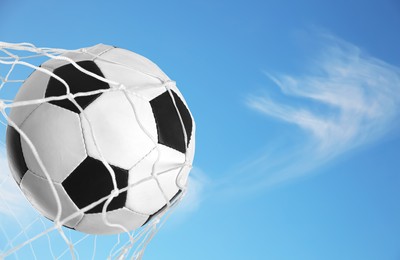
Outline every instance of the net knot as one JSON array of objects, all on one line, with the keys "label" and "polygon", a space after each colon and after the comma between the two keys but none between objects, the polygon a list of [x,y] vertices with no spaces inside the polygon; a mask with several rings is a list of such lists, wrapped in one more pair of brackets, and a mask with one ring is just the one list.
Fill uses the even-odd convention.
[{"label": "net knot", "polygon": [[62,229],[62,225],[60,221],[54,221],[54,226],[56,229],[60,231]]},{"label": "net knot", "polygon": [[118,196],[120,192],[118,188],[117,188],[113,190],[112,191],[110,195],[112,195],[110,196],[114,198]]},{"label": "net knot", "polygon": [[158,217],[154,219],[152,224],[154,225],[152,226],[157,226],[160,222],[160,217],[159,219]]},{"label": "net knot", "polygon": [[66,94],[68,100],[72,100],[70,101],[74,100],[75,97],[74,96],[72,93],[67,93],[69,94]]},{"label": "net knot", "polygon": [[113,89],[125,91],[126,90],[126,86],[124,84],[121,83],[112,87],[115,88]]},{"label": "net knot", "polygon": [[3,111],[5,109],[6,105],[3,100],[0,100],[0,111]]},{"label": "net knot", "polygon": [[176,81],[172,80],[167,80],[163,82],[163,85],[168,89],[170,89],[171,86],[175,86],[176,85]]}]

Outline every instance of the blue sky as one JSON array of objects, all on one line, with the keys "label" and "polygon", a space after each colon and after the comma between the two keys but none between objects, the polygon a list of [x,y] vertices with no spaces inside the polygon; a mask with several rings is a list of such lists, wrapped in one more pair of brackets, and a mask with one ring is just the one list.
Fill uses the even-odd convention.
[{"label": "blue sky", "polygon": [[[400,90],[400,35],[400,4],[396,0],[344,1],[236,1],[85,1],[20,1],[2,0],[0,4],[0,41],[15,42],[31,42],[37,46],[73,49],[104,43],[132,50],[153,60],[175,81],[186,98],[197,124],[197,146],[190,194],[184,203],[167,222],[148,247],[144,259],[381,259],[400,259],[400,136],[399,132]],[[36,245],[35,251],[40,259],[40,245]]]}]

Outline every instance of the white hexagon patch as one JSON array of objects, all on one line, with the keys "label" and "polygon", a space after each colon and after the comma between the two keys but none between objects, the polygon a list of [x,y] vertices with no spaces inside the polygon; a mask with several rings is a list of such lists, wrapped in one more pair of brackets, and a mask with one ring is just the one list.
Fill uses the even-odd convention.
[{"label": "white hexagon patch", "polygon": [[[109,164],[125,169],[129,169],[149,152],[155,146],[154,141],[156,142],[157,138],[157,132],[154,118],[149,103],[132,95],[128,95],[129,100],[123,91],[112,91],[104,93],[85,109],[81,117],[86,146],[88,155],[99,160],[101,159],[98,149]],[[91,131],[88,120],[92,128]],[[85,118],[86,115],[88,122]]]},{"label": "white hexagon patch", "polygon": [[[39,106],[25,121],[22,125],[21,128],[31,141],[51,178],[54,182],[61,183],[86,157],[86,155],[79,115],[70,111],[48,103],[44,103]],[[21,144],[28,169],[40,176],[45,177],[45,173],[40,166],[31,148],[21,135]]]}]

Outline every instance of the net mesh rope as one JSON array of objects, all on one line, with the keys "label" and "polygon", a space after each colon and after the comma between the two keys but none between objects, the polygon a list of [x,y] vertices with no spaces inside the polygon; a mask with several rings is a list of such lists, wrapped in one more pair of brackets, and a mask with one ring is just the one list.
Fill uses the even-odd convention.
[{"label": "net mesh rope", "polygon": [[[92,95],[109,91],[122,91],[129,101],[138,124],[142,131],[154,144],[153,150],[158,150],[158,143],[144,127],[136,113],[135,105],[128,96],[128,91],[123,84],[104,78],[84,69],[71,59],[63,56],[63,53],[70,52],[85,53],[100,59],[97,55],[89,53],[87,49],[70,50],[49,48],[40,48],[28,43],[12,43],[0,42],[0,104],[2,131],[0,164],[0,259],[8,258],[21,259],[41,259],[45,258],[60,259],[142,259],[145,249],[154,236],[170,215],[172,211],[185,195],[186,191],[186,181],[179,180],[185,167],[191,167],[186,154],[185,162],[181,165],[162,172],[156,172],[155,167],[159,159],[159,155],[152,166],[151,176],[126,187],[118,190],[114,171],[104,158],[97,144],[91,123],[84,111],[75,100],[76,97]],[[33,144],[26,135],[8,116],[9,108],[43,103],[63,99],[68,99],[79,109],[90,130],[96,148],[102,162],[108,170],[115,189],[107,196],[81,209],[67,218],[61,219],[62,204],[48,173]],[[49,221],[30,207],[27,203],[8,169],[5,149],[4,134],[7,125],[13,127],[30,147],[48,181],[57,204],[57,213],[54,222]],[[122,226],[109,221],[105,212],[113,198],[133,187],[149,179],[155,180],[165,200],[166,208],[154,217],[145,225],[135,231],[128,231]],[[111,88],[87,92],[70,93],[69,86],[64,80],[48,70],[38,66],[48,59],[57,59],[67,61],[79,70],[97,79],[109,84]],[[13,97],[28,75],[36,69],[60,81],[66,87],[66,95],[26,101],[13,102]],[[113,227],[120,228],[123,232],[117,235],[106,236],[85,234],[62,227],[67,221],[105,201],[102,213],[104,222]],[[161,174],[173,169],[179,169],[176,183],[182,192],[170,202],[158,179]],[[177,112],[184,134],[185,143],[187,143],[187,137],[182,118],[170,88],[175,83],[171,81],[164,81],[155,75],[144,74],[158,79],[161,85],[168,91]],[[137,68],[128,68],[137,71]]]}]

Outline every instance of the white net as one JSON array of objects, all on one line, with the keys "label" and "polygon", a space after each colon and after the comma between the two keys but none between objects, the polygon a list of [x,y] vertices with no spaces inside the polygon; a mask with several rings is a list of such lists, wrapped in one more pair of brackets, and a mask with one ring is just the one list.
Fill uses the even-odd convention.
[{"label": "white net", "polygon": [[[101,160],[108,170],[113,181],[114,189],[109,195],[82,209],[76,214],[84,212],[105,201],[103,208],[103,217],[105,222],[112,226],[116,226],[124,230],[120,235],[90,235],[66,228],[63,226],[72,216],[62,219],[61,214],[62,205],[51,181],[49,183],[57,203],[58,213],[53,222],[45,218],[30,206],[8,169],[7,156],[5,149],[5,130],[8,125],[14,128],[29,145],[39,164],[49,181],[50,176],[42,162],[33,144],[25,134],[9,117],[10,108],[49,102],[53,100],[68,99],[76,105],[85,118],[85,112],[74,99],[78,96],[84,96],[109,91],[120,91],[126,94],[127,90],[125,86],[119,83],[97,75],[81,67],[71,59],[62,55],[67,52],[86,53],[87,49],[70,50],[47,48],[40,48],[28,43],[19,43],[19,44],[0,42],[0,110],[2,114],[1,122],[0,175],[0,259],[134,259],[141,259],[146,247],[170,214],[172,209],[181,201],[187,188],[183,184],[179,188],[182,192],[172,200],[169,200],[158,180],[158,176],[163,173],[155,171],[154,163],[150,178],[155,179],[165,199],[166,209],[150,219],[148,223],[140,228],[133,231],[126,230],[123,226],[110,222],[107,218],[105,212],[110,202],[121,192],[126,192],[131,186],[120,189],[117,188],[114,171],[101,155]],[[44,62],[50,59],[57,59],[67,61],[83,72],[109,84],[112,88],[82,93],[71,94],[65,81],[53,73],[39,66]],[[39,70],[62,82],[67,87],[66,95],[18,102],[13,102],[15,96],[25,79],[35,70]],[[179,117],[182,129],[185,127],[179,110],[170,89],[174,82],[160,82],[169,92]],[[177,178],[187,178],[179,174],[192,166],[187,157],[183,164],[176,166],[180,170]],[[149,138],[153,138],[139,120],[138,124]],[[157,140],[153,140],[154,149],[158,149]],[[176,180],[178,186],[186,181]],[[186,131],[182,131],[187,144]],[[90,120],[88,120],[89,129],[92,129]],[[131,103],[133,111],[135,111],[135,104]],[[100,155],[102,151],[96,146]]]}]

